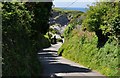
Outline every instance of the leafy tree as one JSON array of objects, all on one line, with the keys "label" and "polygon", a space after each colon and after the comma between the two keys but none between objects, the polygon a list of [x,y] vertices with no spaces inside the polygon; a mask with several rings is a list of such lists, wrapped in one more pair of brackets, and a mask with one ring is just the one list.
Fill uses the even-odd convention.
[{"label": "leafy tree", "polygon": [[[40,73],[41,69],[40,64],[37,57],[37,51],[41,48],[43,48],[42,43],[43,41],[44,43],[43,39],[45,40],[42,35],[43,30],[41,30],[42,26],[44,27],[44,25],[47,26],[46,29],[44,28],[45,31],[47,31],[47,27],[49,27],[49,25],[47,24],[49,17],[50,10],[51,8],[51,3],[44,3],[44,5],[49,4],[50,4],[50,5],[46,6],[41,5],[41,3],[38,3],[34,4],[34,9],[28,10],[28,7],[24,6],[27,4],[25,3],[20,3],[14,2],[16,3],[8,2],[3,2],[2,5],[2,24],[3,34],[2,32],[3,42],[2,44],[3,48],[3,59],[4,57],[3,63],[4,61],[3,68],[3,76],[15,76],[19,77],[29,76],[40,76]],[[44,17],[39,15],[45,15],[43,16],[47,19],[41,19]],[[40,9],[41,6],[43,8],[41,9]],[[37,9],[38,7],[39,7],[39,9]],[[42,9],[44,9],[45,7],[45,10]],[[36,10],[35,12],[33,11]],[[47,10],[48,8],[49,10]],[[37,26],[38,25],[40,26]]]},{"label": "leafy tree", "polygon": [[116,15],[113,19],[111,23],[111,29],[113,32],[113,33],[117,39],[117,40],[119,43],[117,44],[120,44],[120,15]]},{"label": "leafy tree", "polygon": [[114,29],[112,28],[116,26],[112,24],[116,24],[112,22],[116,19],[112,19],[116,17],[116,12],[118,16],[118,2],[100,2],[95,4],[97,5],[95,6],[90,6],[90,10],[87,11],[85,21],[84,19],[82,26],[83,24],[83,29],[85,29],[85,28],[89,31],[95,32],[98,38],[98,47],[102,47],[106,42],[108,40],[109,36],[113,34],[112,30]]},{"label": "leafy tree", "polygon": [[48,25],[49,17],[51,12],[50,12],[52,4],[52,2],[46,2],[48,3],[44,2],[39,3],[41,2],[37,3],[39,2],[31,2],[33,3],[29,2],[25,4],[28,10],[30,10],[33,14],[34,16],[33,17],[34,21],[32,23],[32,29],[39,33],[45,34],[49,28],[49,23]]}]

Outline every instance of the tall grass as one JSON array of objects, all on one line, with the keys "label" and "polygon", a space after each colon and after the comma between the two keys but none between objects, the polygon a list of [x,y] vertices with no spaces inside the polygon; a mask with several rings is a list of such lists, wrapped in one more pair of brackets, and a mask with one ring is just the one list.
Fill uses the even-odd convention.
[{"label": "tall grass", "polygon": [[92,33],[85,31],[87,32],[76,30],[78,29],[74,29],[69,35],[69,36],[65,38],[65,41],[61,48],[59,49],[58,54],[63,56],[64,57],[76,62],[85,66],[91,69],[96,70],[102,74],[108,76],[120,76],[118,73],[118,67],[120,67],[119,63],[118,62],[119,59],[118,58],[120,55],[117,53],[120,52],[120,50],[118,46],[116,41],[114,40],[110,42],[109,39],[107,42],[104,47],[100,48],[101,49],[97,48],[97,42],[98,38],[96,37],[94,33]]}]

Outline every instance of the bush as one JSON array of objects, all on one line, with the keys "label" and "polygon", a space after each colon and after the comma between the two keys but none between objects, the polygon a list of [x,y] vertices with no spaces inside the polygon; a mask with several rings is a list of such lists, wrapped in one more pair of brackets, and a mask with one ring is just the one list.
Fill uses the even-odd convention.
[{"label": "bush", "polygon": [[98,38],[98,46],[99,48],[104,46],[104,45],[107,41],[109,38],[109,37],[114,36],[116,37],[116,34],[118,37],[118,33],[120,32],[118,32],[120,28],[118,20],[119,21],[120,21],[119,16],[119,2],[109,2],[105,3],[103,2],[99,2],[98,4],[97,2],[95,6],[90,6],[90,10],[88,10],[86,14],[86,18],[84,20],[82,24],[82,28],[85,29],[86,29],[91,32],[95,32]]},{"label": "bush", "polygon": [[[2,35],[3,39],[2,48],[2,55],[4,59],[3,61],[4,63],[2,67],[3,67],[2,72],[3,77],[6,76],[15,76],[19,78],[19,77],[23,77],[24,78],[26,76],[32,77],[30,76],[40,76],[42,68],[38,59],[37,54],[38,50],[44,47],[49,46],[49,41],[43,36],[44,35],[39,33],[43,31],[38,31],[34,29],[32,29],[32,23],[36,21],[34,17],[33,19],[34,12],[33,15],[25,6],[26,3],[20,3],[14,2],[16,3],[8,2],[3,2],[2,5],[3,5],[2,10],[2,26],[3,30]],[[40,11],[41,13],[48,12],[50,11],[48,10],[49,11],[45,10],[47,11]],[[42,21],[38,23],[41,25]],[[47,18],[45,23],[47,24]],[[42,5],[39,6],[42,7]],[[48,13],[47,17],[49,15]],[[37,7],[37,4],[36,5]],[[35,11],[35,8],[34,9]],[[47,44],[44,44],[45,43]]]},{"label": "bush", "polygon": [[[117,76],[120,74],[117,74],[119,65],[118,60],[119,56],[118,51],[119,53],[119,49],[117,45],[117,43],[114,39],[112,42],[107,41],[107,42],[104,47],[100,48],[101,49],[97,48],[97,42],[98,38],[96,37],[94,33],[80,31],[76,33],[80,33],[78,35],[74,34],[70,39],[66,38],[65,41],[60,49],[59,48],[58,54],[63,56],[64,57],[74,61],[83,65],[91,69],[99,71],[102,74],[108,76]],[[71,33],[75,32],[77,30],[73,30]]]}]

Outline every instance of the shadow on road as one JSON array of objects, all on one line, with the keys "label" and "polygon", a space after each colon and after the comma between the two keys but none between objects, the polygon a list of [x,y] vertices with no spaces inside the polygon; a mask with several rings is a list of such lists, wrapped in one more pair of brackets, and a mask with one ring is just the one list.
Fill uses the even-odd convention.
[{"label": "shadow on road", "polygon": [[[74,66],[70,65],[66,63],[63,63],[65,61],[60,59],[62,58],[59,58],[58,54],[57,56],[57,51],[53,50],[40,50],[42,51],[38,53],[39,58],[42,65],[44,69],[43,71],[44,71],[42,76],[45,78],[48,76],[48,78],[50,78],[50,76],[56,73],[86,73],[91,72],[91,70],[86,68]],[[63,62],[61,62],[62,60]],[[59,78],[58,76],[57,78]]]},{"label": "shadow on road", "polygon": [[86,68],[79,67],[73,66],[67,64],[59,63],[54,63],[50,65],[52,65],[52,66],[57,68],[59,68],[52,72],[55,73],[77,73],[75,72],[83,73],[87,73],[92,71]]}]

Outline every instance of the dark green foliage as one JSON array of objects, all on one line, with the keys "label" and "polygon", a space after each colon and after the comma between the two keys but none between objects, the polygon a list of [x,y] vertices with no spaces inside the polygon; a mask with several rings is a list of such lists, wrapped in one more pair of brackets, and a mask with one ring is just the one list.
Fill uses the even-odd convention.
[{"label": "dark green foliage", "polygon": [[[36,24],[35,26],[32,24],[35,22],[41,26],[45,25],[45,26],[49,27],[47,23],[48,21],[49,14],[46,14],[44,17],[48,17],[46,19],[42,19],[43,17],[39,17],[42,14],[50,12],[51,2],[48,8],[50,10],[44,10],[40,11],[37,9],[39,11],[32,12],[30,11],[33,11],[33,9],[29,10],[26,10],[29,8],[25,7],[25,4],[27,3],[16,3],[18,2],[13,3],[9,2],[4,2],[6,3],[2,3],[2,11],[3,9],[2,16],[2,22],[3,34],[2,32],[3,41],[2,45],[3,47],[2,51],[4,60],[3,59],[4,65],[3,63],[3,68],[2,72],[3,76],[15,76],[19,78],[19,77],[34,76],[40,76],[41,74],[41,69],[42,69],[39,61],[37,55],[38,50],[44,47],[50,46],[49,40],[44,37],[43,34],[39,34],[43,32],[44,31],[38,30],[43,27],[41,27],[37,28]],[[42,13],[39,15],[38,13],[38,17],[32,17],[35,16],[35,15],[36,12]],[[37,4],[34,5],[40,7],[44,8],[45,7],[41,5]],[[38,22],[34,19],[37,19],[40,18],[42,20]],[[47,5],[45,8],[47,9]],[[34,9],[38,7],[35,7],[34,7]],[[48,4],[47,2],[46,4]],[[34,26],[34,28],[32,27]],[[47,32],[47,29],[46,30]],[[47,44],[44,44],[45,43]]]},{"label": "dark green foliage", "polygon": [[48,31],[49,27],[48,20],[49,22],[49,17],[52,4],[51,2],[46,2],[48,3],[44,2],[45,3],[41,2],[31,2],[33,3],[29,2],[25,4],[28,10],[29,10],[33,13],[33,17],[34,21],[32,23],[32,29],[34,29],[36,33],[37,32],[44,34]]},{"label": "dark green foliage", "polygon": [[[98,38],[98,47],[100,47],[104,46],[104,45],[108,39],[110,35],[111,36],[116,36],[116,34],[120,33],[118,32],[120,27],[119,24],[118,20],[119,21],[120,21],[119,16],[119,12],[118,14],[119,8],[118,6],[119,2],[102,2],[100,3],[96,3],[96,6],[91,6],[87,13],[86,12],[86,16],[85,20],[84,20],[82,25],[83,29],[85,28],[89,31],[95,32]],[[100,42],[103,41],[103,43]]]},{"label": "dark green foliage", "polygon": [[118,15],[114,17],[111,23],[112,23],[111,26],[113,33],[116,37],[118,41],[118,42],[120,46],[120,15]]},{"label": "dark green foliage", "polygon": [[111,28],[112,28],[114,32],[112,32],[116,35],[119,35],[120,31],[120,21],[119,23],[120,19],[120,15],[118,15],[113,18]]}]

